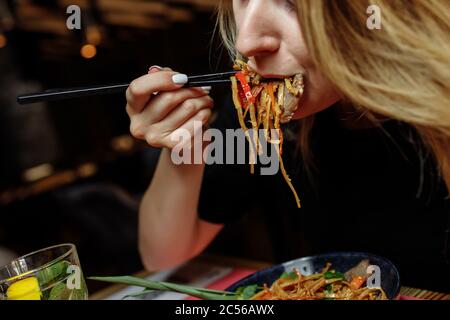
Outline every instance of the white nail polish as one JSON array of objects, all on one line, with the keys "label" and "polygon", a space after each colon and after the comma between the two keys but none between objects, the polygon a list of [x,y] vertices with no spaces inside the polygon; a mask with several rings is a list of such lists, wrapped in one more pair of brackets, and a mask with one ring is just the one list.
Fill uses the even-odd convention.
[{"label": "white nail polish", "polygon": [[207,93],[209,93],[211,91],[212,87],[210,86],[204,86],[206,87],[201,87],[201,89]]},{"label": "white nail polish", "polygon": [[172,81],[176,84],[178,85],[185,84],[188,82],[188,76],[184,74],[176,74],[172,77]]}]

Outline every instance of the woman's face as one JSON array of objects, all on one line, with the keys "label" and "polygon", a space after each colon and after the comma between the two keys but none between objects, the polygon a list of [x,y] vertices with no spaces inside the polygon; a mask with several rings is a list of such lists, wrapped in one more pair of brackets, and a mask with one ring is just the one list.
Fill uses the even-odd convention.
[{"label": "woman's face", "polygon": [[305,93],[300,106],[293,119],[300,119],[320,111],[334,104],[339,100],[340,96],[329,81],[324,77],[314,65],[306,48],[298,18],[295,0],[233,0],[233,7],[237,30],[236,48],[241,54],[249,59],[249,66],[255,71],[265,77],[282,77],[291,76],[298,73],[304,73],[306,77]]}]

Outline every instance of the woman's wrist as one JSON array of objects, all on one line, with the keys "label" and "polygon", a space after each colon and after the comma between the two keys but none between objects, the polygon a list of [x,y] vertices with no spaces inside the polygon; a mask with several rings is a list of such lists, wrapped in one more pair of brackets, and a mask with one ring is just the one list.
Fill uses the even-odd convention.
[{"label": "woman's wrist", "polygon": [[188,147],[176,149],[171,149],[164,147],[162,150],[161,157],[163,157],[170,162],[171,166],[183,168],[187,167],[188,168],[199,167],[203,168],[205,164],[205,155],[204,157],[206,147],[208,146],[210,142],[204,141],[199,144],[192,144]]}]

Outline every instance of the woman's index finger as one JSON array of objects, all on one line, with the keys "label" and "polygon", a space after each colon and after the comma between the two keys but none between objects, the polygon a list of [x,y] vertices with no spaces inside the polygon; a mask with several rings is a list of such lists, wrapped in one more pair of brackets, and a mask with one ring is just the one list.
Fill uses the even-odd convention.
[{"label": "woman's index finger", "polygon": [[126,92],[126,95],[128,103],[133,110],[138,113],[141,112],[149,100],[152,94],[156,92],[177,90],[183,86],[183,84],[175,84],[172,79],[176,72],[168,71],[161,71],[145,75],[132,81]]}]

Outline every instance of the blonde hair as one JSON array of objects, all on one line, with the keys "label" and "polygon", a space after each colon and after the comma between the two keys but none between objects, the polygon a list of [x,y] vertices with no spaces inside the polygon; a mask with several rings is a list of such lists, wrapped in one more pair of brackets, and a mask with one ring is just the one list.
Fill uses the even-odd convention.
[{"label": "blonde hair", "polygon": [[[422,138],[426,146],[432,151],[449,191],[450,189],[450,15],[450,8],[446,0],[362,0],[358,1],[348,0],[335,1],[325,0],[297,0],[299,20],[307,47],[314,62],[321,71],[353,106],[367,110],[369,114],[378,114],[407,123],[414,127]],[[218,9],[218,26],[225,46],[234,58],[237,54],[234,46],[236,34],[236,29],[230,0],[221,0]],[[379,5],[382,20],[380,30],[370,30],[366,24],[368,17],[367,10],[369,5]],[[310,128],[311,120],[305,119],[306,124],[304,128]],[[308,135],[309,129],[305,129],[302,136]],[[306,153],[305,147],[301,146],[302,153]]]}]

